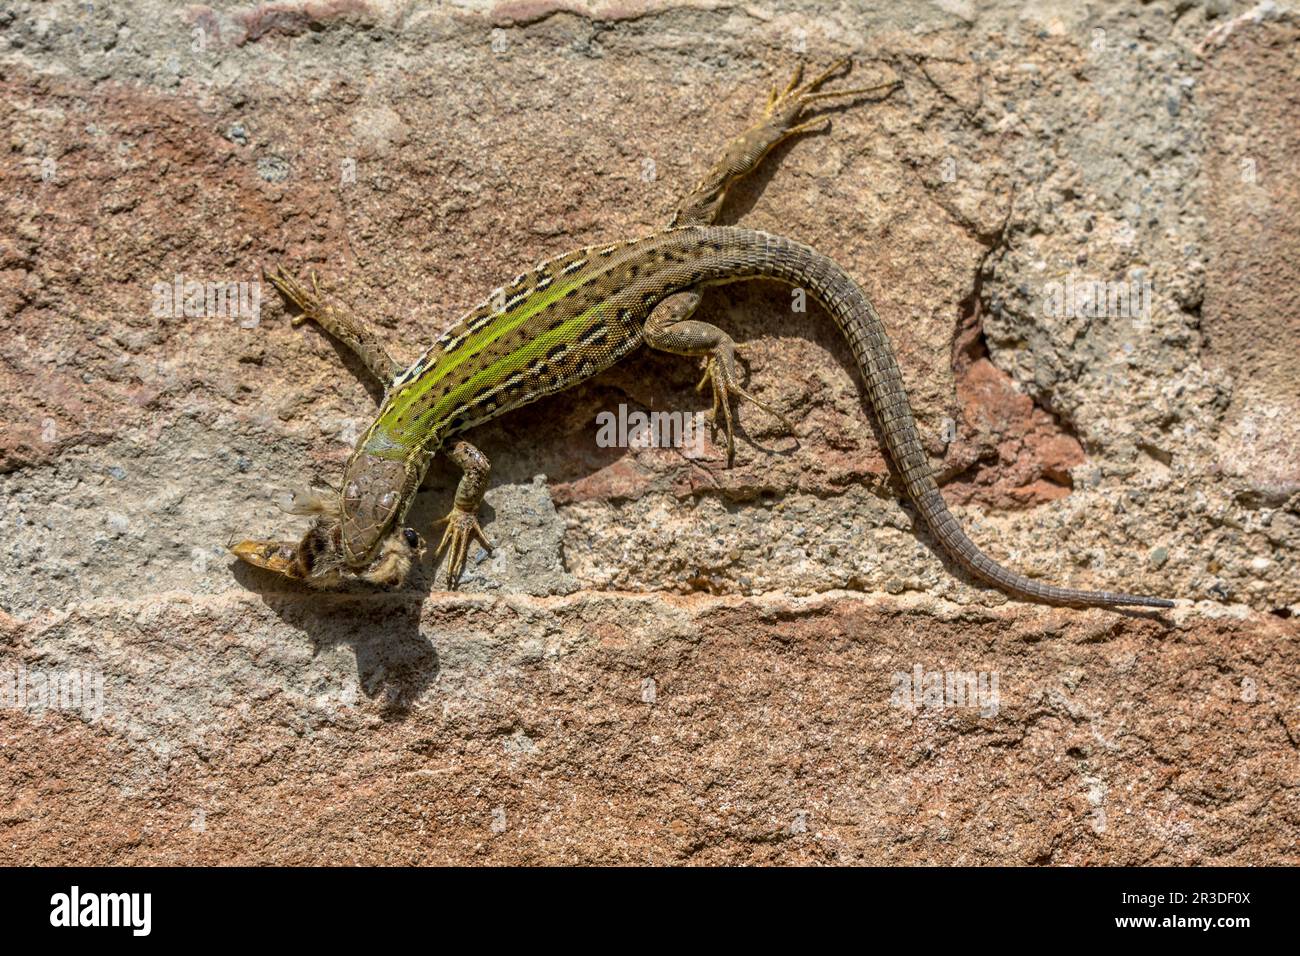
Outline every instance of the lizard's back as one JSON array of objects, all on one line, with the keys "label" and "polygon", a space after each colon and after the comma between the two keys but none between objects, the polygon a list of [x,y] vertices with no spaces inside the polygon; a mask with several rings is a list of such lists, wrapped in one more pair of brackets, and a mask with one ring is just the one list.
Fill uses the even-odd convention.
[{"label": "lizard's back", "polygon": [[664,267],[689,263],[697,253],[689,240],[689,228],[657,233],[638,240],[575,250],[522,273],[444,331],[424,354],[394,380],[377,420],[363,443],[364,451],[397,457],[424,451],[454,435],[600,373],[640,344],[645,315],[682,277]]}]

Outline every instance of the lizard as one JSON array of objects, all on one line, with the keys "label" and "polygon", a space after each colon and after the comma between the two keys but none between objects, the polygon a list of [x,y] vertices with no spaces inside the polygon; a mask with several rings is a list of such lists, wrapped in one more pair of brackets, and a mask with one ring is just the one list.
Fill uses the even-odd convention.
[{"label": "lizard", "polygon": [[435,558],[445,555],[447,589],[457,587],[472,545],[492,549],[477,517],[489,480],[490,461],[461,433],[515,409],[586,381],[642,345],[704,361],[700,387],[711,385],[715,428],[721,417],[730,467],[735,455],[733,403],[749,402],[792,427],[781,414],[743,389],[735,365],[736,343],[724,330],[693,317],[705,287],[755,278],[777,280],[804,290],[823,305],[846,339],[865,385],[866,398],[903,487],[941,548],[968,574],[1018,599],[1075,607],[1174,606],[1163,598],[1055,586],[1009,570],[982,552],[960,528],[937,487],[884,325],[862,288],[834,261],[802,243],[769,233],[715,223],[730,185],[755,169],[779,142],[826,126],[829,116],[807,114],[825,101],[897,89],[902,80],[854,89],[822,89],[849,62],[847,57],[804,84],[801,64],[784,88],[774,86],[757,121],[732,140],[706,176],[681,199],[667,227],[642,238],[577,249],[527,270],[450,326],[409,366],[395,361],[368,323],[322,296],[314,272],[310,290],[280,267],[266,272],[267,279],[299,310],[292,324],[312,320],[354,353],[386,390],[378,415],[357,441],[338,489],[314,489],[295,495],[286,511],[314,517],[301,541],[245,540],[229,548],[240,560],[316,587],[337,588],[358,580],[389,588],[399,586],[426,551],[424,537],[403,522],[435,454],[444,453],[462,471]]}]

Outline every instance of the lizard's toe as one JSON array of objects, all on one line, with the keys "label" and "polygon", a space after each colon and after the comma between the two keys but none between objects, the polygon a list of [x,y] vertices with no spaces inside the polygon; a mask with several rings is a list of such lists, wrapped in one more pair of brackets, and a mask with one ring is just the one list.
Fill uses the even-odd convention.
[{"label": "lizard's toe", "polygon": [[448,590],[455,590],[458,584],[466,563],[470,546],[476,541],[490,554],[492,550],[492,546],[486,537],[474,514],[454,508],[447,516],[435,523],[435,527],[445,523],[446,527],[434,557],[439,558],[447,552],[446,581]]}]

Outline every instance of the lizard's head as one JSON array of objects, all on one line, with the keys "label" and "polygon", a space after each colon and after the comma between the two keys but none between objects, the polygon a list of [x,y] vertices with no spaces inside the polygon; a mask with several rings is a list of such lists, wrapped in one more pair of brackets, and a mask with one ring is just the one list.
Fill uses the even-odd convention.
[{"label": "lizard's head", "polygon": [[358,580],[388,588],[396,587],[404,582],[412,566],[422,558],[426,546],[423,538],[412,528],[395,527],[379,539],[371,554],[359,562],[348,561],[346,545],[346,515],[337,493],[322,494],[315,491],[295,496],[287,511],[317,516],[299,543],[283,541],[245,540],[230,547],[231,552],[247,563],[323,589],[336,589]]},{"label": "lizard's head", "polygon": [[362,450],[355,453],[349,461],[344,474],[342,495],[330,502],[341,527],[341,549],[345,562],[350,568],[358,569],[371,563],[386,547],[393,537],[394,530],[410,502],[420,477],[410,474],[404,461],[380,457]]}]

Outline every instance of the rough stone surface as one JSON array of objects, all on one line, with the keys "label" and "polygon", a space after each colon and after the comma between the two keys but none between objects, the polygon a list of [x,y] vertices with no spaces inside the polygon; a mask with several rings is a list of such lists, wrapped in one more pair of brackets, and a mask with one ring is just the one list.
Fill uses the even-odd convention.
[{"label": "rough stone surface", "polygon": [[[0,5],[0,171],[0,862],[1297,863],[1300,487],[1300,196],[1300,19],[1269,4],[853,3],[466,2],[440,6],[359,0],[203,5],[59,3]],[[291,328],[268,286],[255,316],[162,307],[173,283],[256,283],[262,264],[313,269],[409,359],[454,316],[524,267],[572,247],[651,231],[802,54],[815,63],[854,54],[854,84],[899,77],[904,87],[883,102],[833,112],[832,131],[786,144],[730,198],[724,218],[810,242],[858,277],[886,320],[943,489],[975,541],[1012,566],[1056,582],[1187,598],[1163,618],[1020,605],[953,573],[894,488],[845,350],[821,310],[794,311],[790,289],[756,282],[709,292],[701,313],[745,343],[751,390],[795,421],[794,437],[749,407],[734,469],[710,440],[702,450],[598,448],[594,417],[604,410],[704,410],[694,363],[649,352],[475,434],[494,466],[485,524],[499,548],[472,561],[461,593],[444,593],[430,563],[398,594],[313,595],[228,560],[231,536],[289,536],[300,526],[275,506],[282,492],[336,477],[376,395],[319,330]],[[917,674],[968,673],[984,693],[974,705],[903,694]],[[423,528],[447,507],[456,472],[438,463],[412,517]],[[1097,280],[1105,308],[1064,308],[1061,293]],[[86,696],[48,707],[50,679]]]}]

